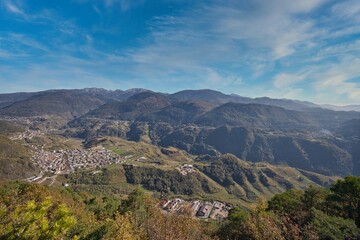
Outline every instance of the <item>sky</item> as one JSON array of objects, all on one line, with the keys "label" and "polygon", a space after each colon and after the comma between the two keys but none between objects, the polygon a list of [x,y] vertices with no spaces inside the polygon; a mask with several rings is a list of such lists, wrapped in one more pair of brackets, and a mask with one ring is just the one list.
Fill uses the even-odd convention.
[{"label": "sky", "polygon": [[0,0],[0,93],[12,92],[94,87],[109,89],[143,88],[170,93],[185,89],[210,89],[252,97],[268,96],[274,98],[286,98],[341,105],[360,104],[360,0],[354,0],[223,0],[36,0]]}]

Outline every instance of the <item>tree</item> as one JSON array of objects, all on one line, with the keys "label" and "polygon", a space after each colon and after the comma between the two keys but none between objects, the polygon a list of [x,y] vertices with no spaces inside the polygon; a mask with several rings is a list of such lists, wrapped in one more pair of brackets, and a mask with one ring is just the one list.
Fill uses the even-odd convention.
[{"label": "tree", "polygon": [[332,206],[333,212],[337,213],[346,218],[353,219],[358,227],[360,227],[360,177],[348,176],[343,179],[344,180],[339,180],[333,184],[333,185],[330,189],[332,193],[329,195],[328,200]]},{"label": "tree", "polygon": [[260,199],[257,204],[253,207],[249,213],[247,213],[242,210],[238,208],[230,212],[229,217],[227,221],[222,227],[219,232],[219,236],[221,239],[232,240],[242,239],[247,240],[260,240],[264,239],[273,240],[280,240],[284,239],[281,229],[282,229],[281,223],[275,214],[271,212],[266,211],[267,207],[266,203]]},{"label": "tree", "polygon": [[333,240],[352,239],[354,240],[359,239],[360,235],[359,234],[359,230],[355,224],[352,220],[334,216],[330,216],[324,213],[319,210],[312,208],[313,215],[312,213],[313,218],[311,222],[320,239]]},{"label": "tree", "polygon": [[287,214],[292,214],[298,211],[300,207],[301,209],[302,204],[301,200],[303,196],[303,192],[300,190],[295,189],[291,189],[281,194],[276,194],[268,203],[268,210],[271,210],[278,213]]},{"label": "tree", "polygon": [[304,192],[302,199],[303,207],[308,210],[311,210],[312,208],[323,209],[326,201],[326,198],[329,193],[328,189],[317,187],[312,186],[314,185],[310,185]]},{"label": "tree", "polygon": [[57,239],[66,235],[67,231],[73,227],[76,223],[76,219],[70,213],[68,208],[63,204],[57,204],[53,202],[51,197],[47,197],[44,201],[38,203],[33,200],[28,201],[25,206],[21,205],[17,206],[13,211],[9,212],[1,211],[1,215],[2,219],[0,223],[4,226],[1,229],[1,234],[2,238],[11,239]]},{"label": "tree", "polygon": [[140,240],[140,233],[139,229],[135,227],[133,214],[129,212],[124,213],[126,214],[121,215],[117,212],[115,219],[115,230],[112,234],[111,238],[115,240]]}]

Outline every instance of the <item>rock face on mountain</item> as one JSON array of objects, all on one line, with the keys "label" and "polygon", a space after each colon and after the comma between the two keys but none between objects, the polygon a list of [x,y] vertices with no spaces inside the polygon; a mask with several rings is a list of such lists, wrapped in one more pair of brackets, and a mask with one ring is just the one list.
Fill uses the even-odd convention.
[{"label": "rock face on mountain", "polygon": [[[96,137],[109,136],[118,137],[133,141],[143,141],[164,147],[173,146],[193,154],[217,156],[228,153],[250,162],[265,162],[290,166],[329,175],[360,174],[359,126],[360,112],[335,111],[324,109],[312,103],[293,100],[262,98],[251,99],[210,90],[187,90],[172,94],[157,93],[142,89],[120,90],[111,91],[90,88],[77,90],[55,90],[23,95],[7,95],[10,105],[0,109],[0,117],[27,117],[47,115],[53,115],[65,118],[67,123],[62,129],[64,135],[82,138],[89,143]],[[6,95],[0,95],[0,101],[7,102]]]}]

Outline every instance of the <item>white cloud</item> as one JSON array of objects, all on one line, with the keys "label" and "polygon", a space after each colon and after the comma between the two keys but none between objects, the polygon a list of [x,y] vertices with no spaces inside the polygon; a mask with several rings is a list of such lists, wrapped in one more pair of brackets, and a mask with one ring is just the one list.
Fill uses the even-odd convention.
[{"label": "white cloud", "polygon": [[306,77],[306,75],[304,74],[296,74],[280,73],[275,76],[273,80],[274,85],[276,88],[280,88],[287,87],[296,83],[303,81]]}]

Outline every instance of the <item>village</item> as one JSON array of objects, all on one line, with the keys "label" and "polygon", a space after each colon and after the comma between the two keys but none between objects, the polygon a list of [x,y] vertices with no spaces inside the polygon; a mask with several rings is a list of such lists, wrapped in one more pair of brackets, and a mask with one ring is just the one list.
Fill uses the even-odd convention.
[{"label": "village", "polygon": [[202,219],[213,219],[218,221],[222,221],[228,217],[229,211],[232,207],[229,204],[217,201],[206,201],[198,200],[186,201],[180,198],[176,198],[171,200],[165,199],[160,202],[160,207],[165,211],[171,213],[176,213],[178,212],[187,205],[189,206],[191,210],[192,216]]},{"label": "village", "polygon": [[49,172],[55,174],[67,174],[75,171],[79,169],[89,169],[111,164],[124,162],[123,158],[104,148],[93,150],[95,149],[80,149],[66,150],[46,151],[42,148],[34,153],[31,159],[43,172]]}]

